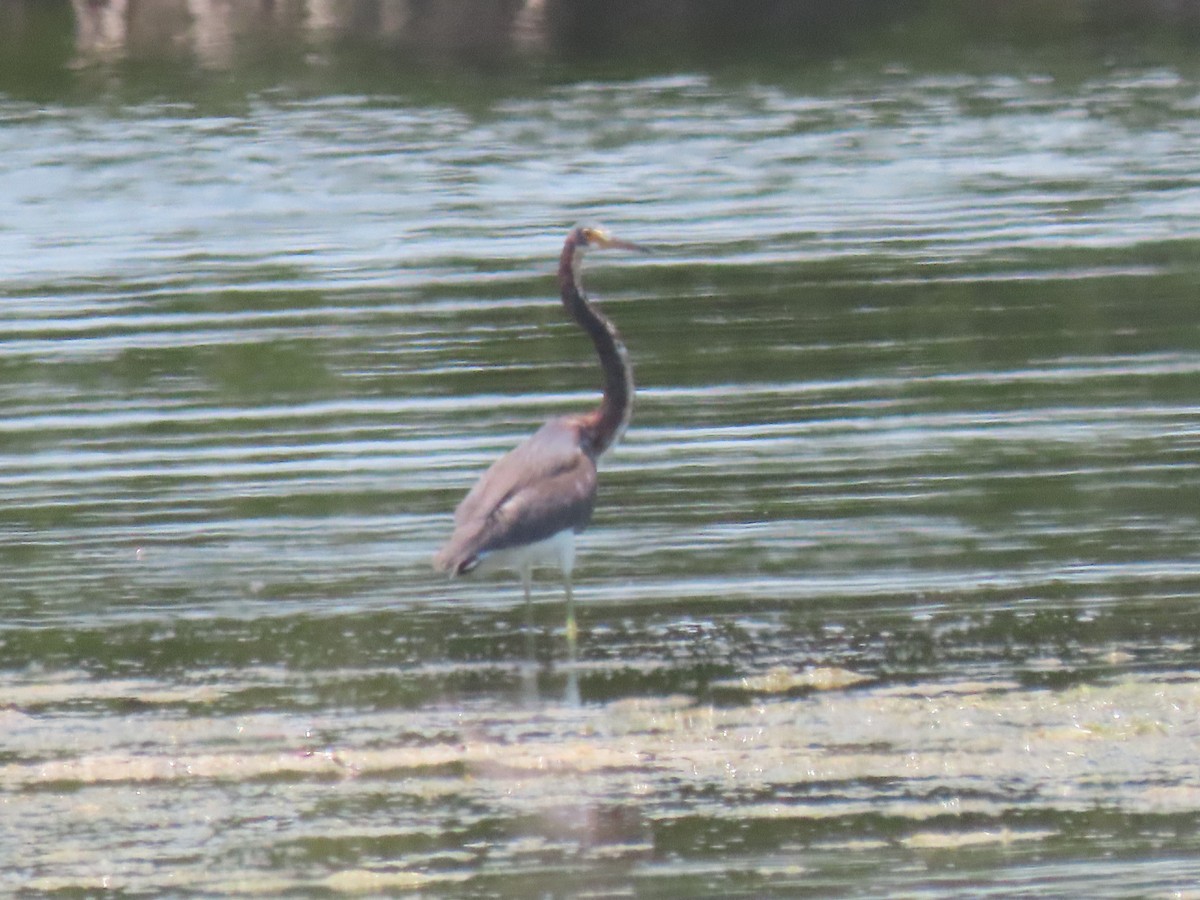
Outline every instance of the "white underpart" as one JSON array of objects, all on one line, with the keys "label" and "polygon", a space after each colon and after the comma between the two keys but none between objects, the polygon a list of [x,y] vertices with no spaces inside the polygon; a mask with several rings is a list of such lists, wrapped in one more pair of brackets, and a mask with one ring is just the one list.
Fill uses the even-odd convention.
[{"label": "white underpart", "polygon": [[586,244],[579,244],[574,248],[573,257],[572,268],[574,283],[577,293],[581,296],[586,296],[582,283],[582,264],[587,248]]},{"label": "white underpart", "polygon": [[[629,399],[625,407],[621,420],[607,449],[610,449],[622,440],[631,419],[633,405],[632,401],[635,389],[632,373],[632,368],[627,350],[623,342],[614,334],[617,351],[623,363],[623,367],[626,395]],[[609,330],[613,331],[610,325]]]},{"label": "white underpart", "polygon": [[500,569],[514,569],[525,577],[537,566],[557,566],[565,578],[570,576],[575,560],[575,532],[568,528],[540,541],[527,545],[491,551],[481,556],[479,563],[472,572],[482,574]]}]

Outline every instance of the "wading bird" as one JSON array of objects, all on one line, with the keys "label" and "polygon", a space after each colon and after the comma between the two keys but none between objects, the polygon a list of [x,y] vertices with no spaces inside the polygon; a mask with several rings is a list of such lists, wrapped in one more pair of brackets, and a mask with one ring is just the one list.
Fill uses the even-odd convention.
[{"label": "wading bird", "polygon": [[637,245],[615,239],[603,229],[579,226],[569,232],[563,246],[558,271],[562,302],[567,312],[593,342],[603,374],[603,399],[592,412],[553,418],[523,442],[493,463],[456,508],[453,534],[433,559],[435,568],[453,576],[506,568],[518,570],[523,583],[527,614],[530,606],[532,568],[541,564],[557,565],[562,573],[567,603],[567,639],[573,648],[577,636],[571,578],[575,554],[574,537],[588,525],[595,504],[597,459],[620,439],[630,419],[634,389],[631,366],[625,348],[613,324],[588,301],[581,284],[581,263],[589,247],[644,250]]}]

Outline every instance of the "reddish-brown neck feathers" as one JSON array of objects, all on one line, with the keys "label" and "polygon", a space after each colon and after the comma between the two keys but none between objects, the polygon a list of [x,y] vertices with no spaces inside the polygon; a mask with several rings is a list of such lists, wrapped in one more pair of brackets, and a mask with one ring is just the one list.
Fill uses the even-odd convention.
[{"label": "reddish-brown neck feathers", "polygon": [[589,240],[583,228],[574,228],[564,242],[558,274],[563,305],[569,314],[591,338],[598,355],[603,375],[603,398],[601,404],[593,411],[580,417],[581,426],[589,440],[591,457],[597,458],[620,439],[628,423],[632,410],[633,388],[632,372],[626,350],[614,325],[588,302],[580,278],[580,265]]}]

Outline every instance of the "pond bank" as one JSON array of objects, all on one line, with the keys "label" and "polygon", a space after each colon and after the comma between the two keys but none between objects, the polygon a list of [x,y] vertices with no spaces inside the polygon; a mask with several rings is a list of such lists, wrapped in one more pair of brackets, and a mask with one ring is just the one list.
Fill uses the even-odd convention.
[{"label": "pond bank", "polygon": [[433,0],[287,0],[162,0],[138,4],[125,0],[0,0],[0,46],[13,69],[41,63],[70,47],[69,63],[78,65],[122,59],[186,59],[205,67],[226,68],[239,56],[262,58],[348,45],[373,47],[425,60],[452,59],[487,65],[511,56],[646,55],[656,58],[744,51],[831,53],[882,39],[903,48],[945,48],[958,42],[1001,41],[1038,44],[1050,40],[1077,39],[1123,42],[1143,31],[1189,40],[1200,28],[1200,1],[1061,2],[1035,0],[1019,3],[959,3],[946,0],[806,0],[764,0],[749,4],[727,0],[682,4],[660,0],[611,0],[599,16],[594,4],[571,0]]}]

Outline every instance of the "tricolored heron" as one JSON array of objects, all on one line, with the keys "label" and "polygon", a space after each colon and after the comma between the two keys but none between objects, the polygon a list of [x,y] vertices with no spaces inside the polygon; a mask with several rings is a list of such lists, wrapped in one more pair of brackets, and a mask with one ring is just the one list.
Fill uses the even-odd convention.
[{"label": "tricolored heron", "polygon": [[494,462],[456,508],[453,533],[434,558],[434,567],[453,576],[505,568],[517,569],[522,579],[527,613],[530,608],[531,577],[534,565],[557,564],[562,574],[567,604],[567,639],[573,648],[576,632],[571,576],[575,556],[574,537],[588,525],[596,499],[596,461],[622,437],[631,415],[634,387],[628,354],[613,323],[589,303],[581,282],[581,264],[588,248],[645,249],[617,239],[601,228],[579,226],[569,232],[563,246],[558,271],[562,302],[569,316],[584,330],[595,346],[603,375],[603,398],[592,412],[553,418],[526,440]]}]

